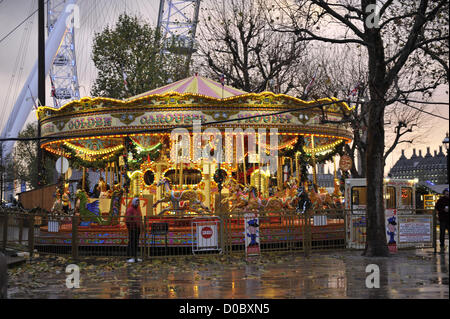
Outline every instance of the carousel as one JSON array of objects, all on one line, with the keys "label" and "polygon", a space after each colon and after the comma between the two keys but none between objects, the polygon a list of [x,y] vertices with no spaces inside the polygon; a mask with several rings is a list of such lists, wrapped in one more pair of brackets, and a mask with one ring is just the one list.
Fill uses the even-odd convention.
[{"label": "carousel", "polygon": [[[76,192],[77,208],[81,218],[80,229],[86,232],[86,244],[124,244],[126,229],[120,219],[134,196],[140,197],[142,215],[157,220],[175,218],[184,218],[240,212],[256,212],[261,214],[298,209],[298,190],[306,191],[314,209],[340,208],[341,198],[335,165],[335,190],[330,193],[317,184],[316,163],[333,160],[346,144],[351,142],[352,134],[347,124],[337,124],[350,109],[346,103],[333,98],[305,101],[291,96],[269,92],[248,93],[201,76],[196,75],[125,100],[98,97],[94,98],[87,97],[68,103],[60,108],[40,107],[37,112],[43,138],[42,149],[59,157],[67,158],[71,168],[83,170],[83,177]],[[85,173],[93,171],[100,173],[97,197],[89,197],[85,189]],[[56,209],[68,203],[61,188],[55,203]],[[51,235],[42,237],[42,244],[56,243]],[[71,232],[71,224],[60,226],[58,233]],[[312,180],[308,180],[308,168],[312,169]],[[48,231],[47,226],[42,226],[41,233]],[[264,154],[257,152],[264,145]]]}]

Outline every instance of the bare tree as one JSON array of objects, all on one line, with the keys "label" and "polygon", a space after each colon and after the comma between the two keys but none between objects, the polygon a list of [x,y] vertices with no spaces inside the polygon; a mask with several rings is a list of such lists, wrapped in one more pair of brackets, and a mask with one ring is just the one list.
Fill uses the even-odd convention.
[{"label": "bare tree", "polygon": [[[399,101],[407,104],[411,102],[410,97],[420,93],[425,97],[430,96],[435,88],[442,83],[448,83],[448,1],[443,0],[437,1],[419,0],[421,1],[393,0],[376,1],[372,0],[347,0],[337,1],[315,0],[303,0],[294,2],[279,0],[278,5],[291,19],[291,25],[272,24],[275,30],[294,34],[303,40],[360,46],[366,50],[367,88],[367,101],[365,105],[367,112],[366,166],[367,170],[367,242],[364,254],[371,256],[385,256],[389,254],[386,242],[384,208],[382,188],[385,159],[385,114],[387,106]],[[396,126],[396,136],[401,136],[405,129],[399,122]]]},{"label": "bare tree", "polygon": [[[359,156],[365,159],[367,146],[367,138],[368,116],[366,101],[368,74],[364,64],[366,57],[361,48],[350,48],[346,46],[335,46],[325,43],[320,46],[320,50],[316,50],[312,53],[315,57],[320,69],[315,84],[308,93],[310,97],[315,98],[327,96],[331,96],[348,101],[352,108],[352,111],[345,111],[343,120],[337,124],[347,125],[353,132],[353,144],[345,146],[344,150],[353,160],[351,175],[355,177],[366,177],[365,161],[361,161],[361,166],[357,170],[356,163]],[[385,121],[386,141],[384,157],[386,159],[399,144],[417,142],[427,131],[431,126],[425,121],[424,106],[412,107],[396,102],[386,106]],[[349,51],[354,53],[349,56]],[[355,96],[351,95],[352,90]]]},{"label": "bare tree", "polygon": [[198,52],[200,59],[197,66],[207,76],[218,79],[223,73],[227,84],[248,92],[260,92],[267,89],[278,93],[299,92],[306,82],[304,72],[305,43],[294,34],[282,34],[272,31],[268,26],[264,18],[267,10],[266,6],[256,1],[240,0],[219,1],[213,1],[202,6],[197,39],[199,43]]}]

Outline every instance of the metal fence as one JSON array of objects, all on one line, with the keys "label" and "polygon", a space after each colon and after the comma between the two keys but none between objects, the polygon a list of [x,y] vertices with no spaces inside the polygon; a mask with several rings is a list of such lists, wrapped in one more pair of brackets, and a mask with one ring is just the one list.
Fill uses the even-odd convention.
[{"label": "metal fence", "polygon": [[[128,249],[129,237],[124,217],[118,217],[107,225],[100,225],[80,220],[79,216],[52,216],[40,211],[24,212],[0,209],[0,246],[4,251],[7,247],[21,249],[26,251],[70,256],[76,259],[82,256],[128,256],[132,253]],[[138,243],[138,257],[144,259],[162,256],[178,256],[192,254],[198,255],[223,253],[227,254],[246,253],[246,242],[251,236],[246,227],[249,212],[231,212],[219,216],[203,215],[188,215],[178,214],[166,216],[143,216],[143,224]],[[361,249],[365,248],[366,230],[366,219],[364,214],[343,210],[310,210],[303,214],[292,211],[269,211],[253,213],[253,217],[257,218],[257,232],[259,252],[280,251],[295,251],[309,255],[313,250],[336,249]],[[436,247],[435,215],[429,211],[409,211],[397,212],[396,239],[398,248],[419,247]]]}]

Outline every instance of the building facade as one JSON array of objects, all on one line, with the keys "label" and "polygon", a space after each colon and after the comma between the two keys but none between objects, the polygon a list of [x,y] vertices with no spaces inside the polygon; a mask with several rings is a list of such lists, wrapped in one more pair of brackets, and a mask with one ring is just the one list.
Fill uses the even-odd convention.
[{"label": "building facade", "polygon": [[433,155],[431,154],[430,147],[427,147],[427,152],[423,157],[421,149],[417,154],[415,149],[413,149],[413,154],[409,159],[404,155],[404,150],[402,150],[402,155],[391,169],[389,175],[392,178],[418,179],[419,183],[426,185],[439,185],[448,183],[447,176],[447,158],[442,149],[442,145],[439,148],[439,153],[435,150]]}]

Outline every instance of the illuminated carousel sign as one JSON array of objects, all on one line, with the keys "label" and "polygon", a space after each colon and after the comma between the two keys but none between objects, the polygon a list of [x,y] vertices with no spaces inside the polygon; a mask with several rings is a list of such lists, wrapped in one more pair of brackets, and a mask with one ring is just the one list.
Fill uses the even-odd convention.
[{"label": "illuminated carousel sign", "polygon": [[[301,116],[289,113],[279,114],[270,111],[252,112],[240,111],[242,112],[229,112],[225,111],[217,112],[187,111],[180,111],[178,112],[142,112],[137,114],[117,113],[111,113],[102,115],[88,116],[73,116],[66,121],[60,120],[49,122],[42,125],[42,135],[47,136],[62,133],[84,133],[88,130],[114,131],[116,129],[125,129],[129,127],[141,129],[151,126],[154,127],[162,127],[184,125],[191,125],[198,120],[202,123],[213,122],[218,120],[235,120],[228,123],[219,123],[217,126],[225,127],[234,124],[244,125],[249,127],[253,126],[268,125],[271,127],[283,127],[286,125],[303,126],[320,124],[320,120],[318,115]],[[328,125],[322,125],[324,128]]]}]

